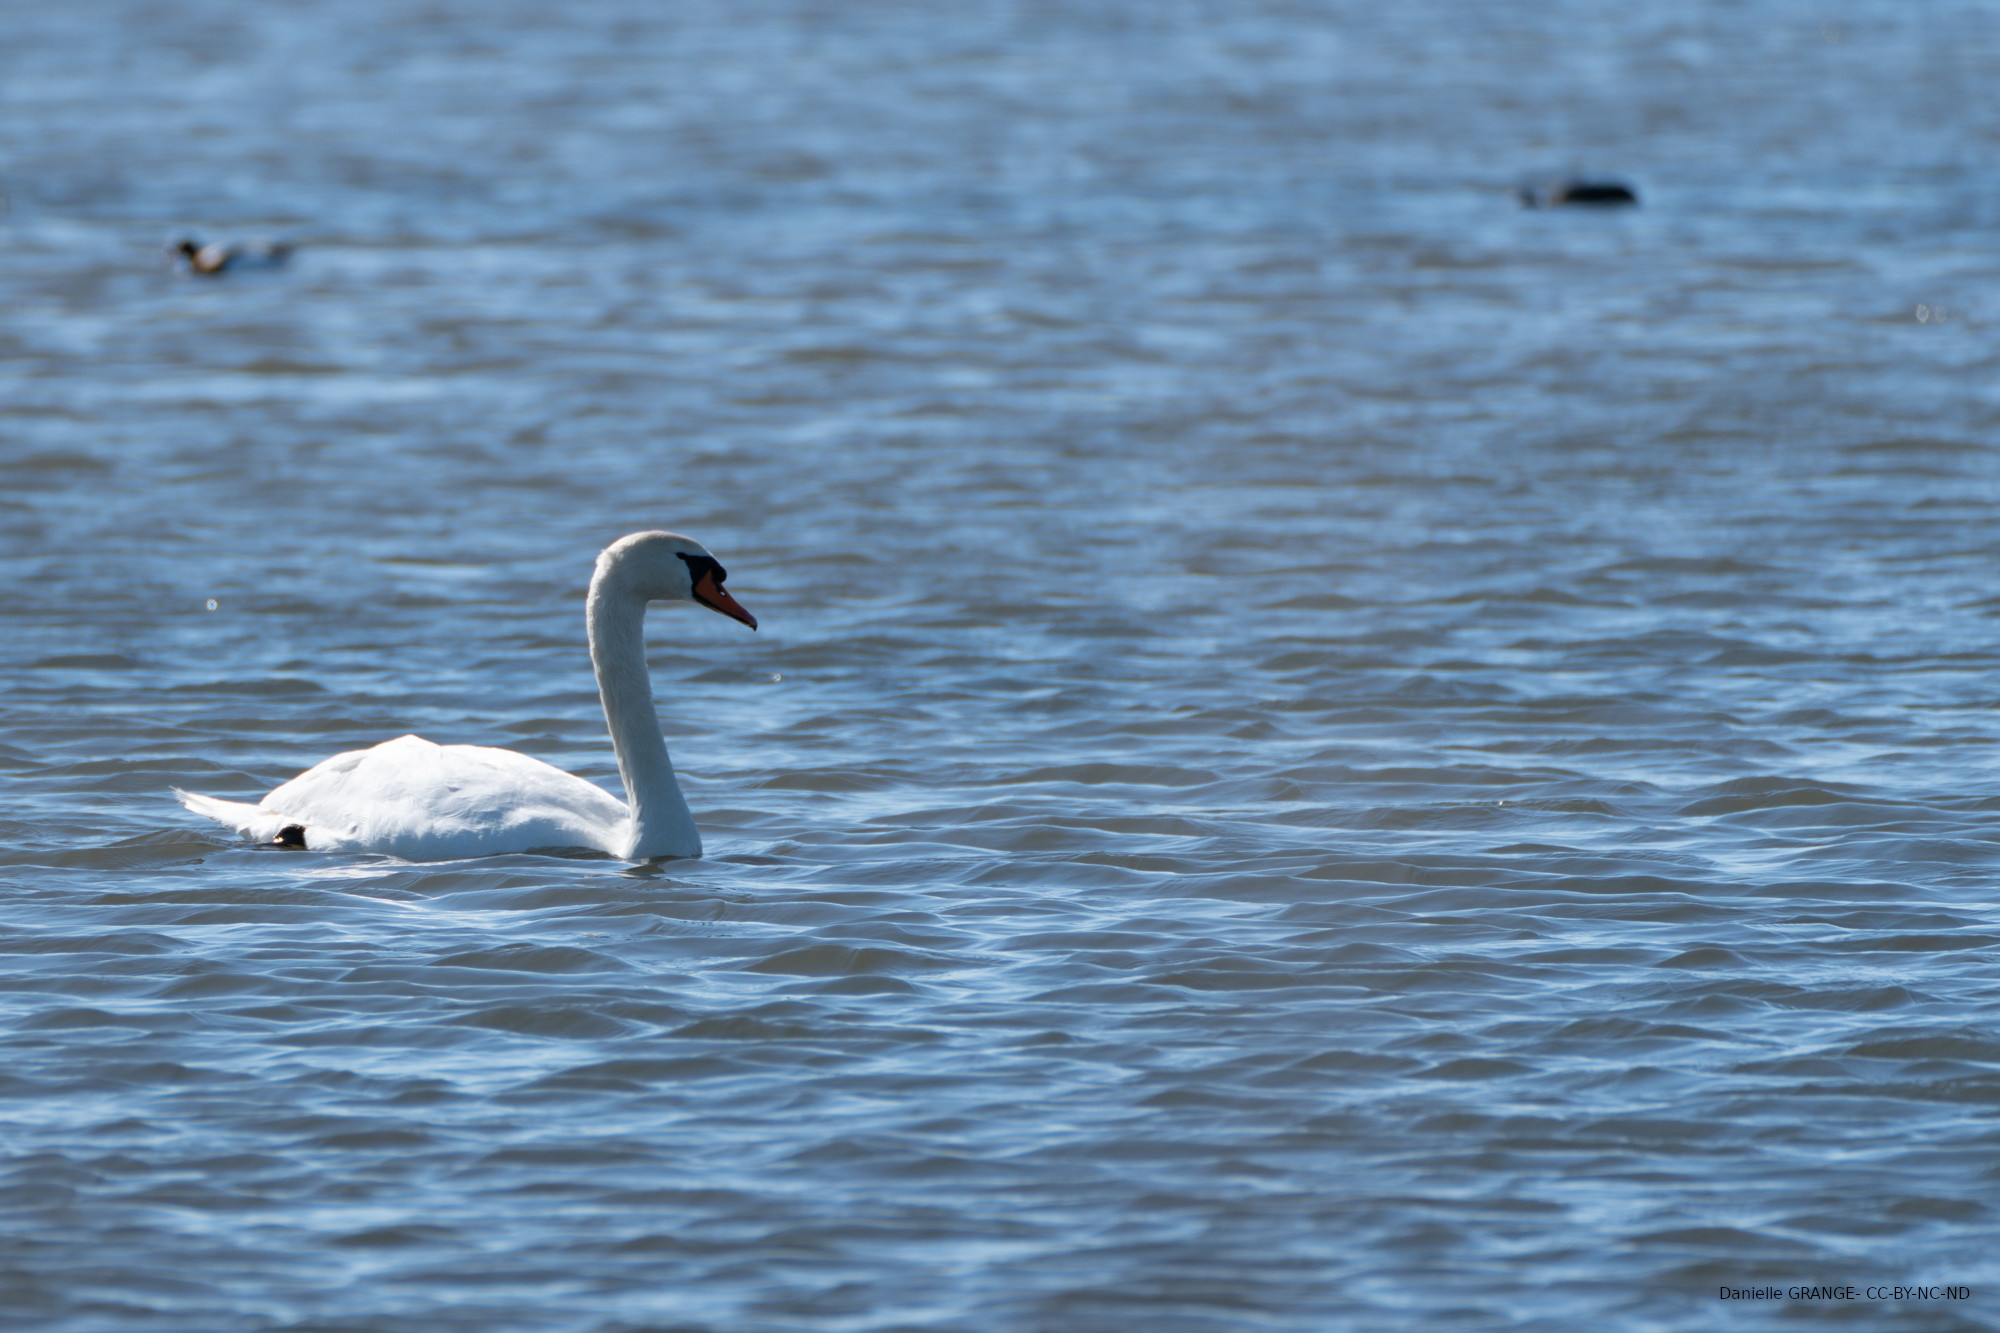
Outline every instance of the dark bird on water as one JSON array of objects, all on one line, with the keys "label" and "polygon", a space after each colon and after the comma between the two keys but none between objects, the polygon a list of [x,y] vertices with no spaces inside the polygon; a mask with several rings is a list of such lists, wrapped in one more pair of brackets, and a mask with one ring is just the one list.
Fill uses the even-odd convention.
[{"label": "dark bird on water", "polygon": [[240,243],[204,242],[188,236],[170,247],[169,255],[183,258],[190,273],[205,276],[218,276],[226,272],[278,267],[289,258],[293,247],[287,243],[258,240]]},{"label": "dark bird on water", "polygon": [[1519,193],[1524,206],[1532,208],[1549,208],[1567,206],[1611,207],[1635,206],[1640,202],[1636,192],[1628,183],[1612,180],[1570,179],[1523,187]]}]

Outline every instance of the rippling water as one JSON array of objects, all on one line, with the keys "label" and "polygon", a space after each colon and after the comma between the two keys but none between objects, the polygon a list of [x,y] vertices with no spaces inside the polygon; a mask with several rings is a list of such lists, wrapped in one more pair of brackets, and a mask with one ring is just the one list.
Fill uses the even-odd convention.
[{"label": "rippling water", "polygon": [[[9,12],[1,50],[0,593],[0,815],[0,1324],[65,1333],[1002,1329],[1995,1327],[2000,664],[1991,160],[2000,20],[1980,6],[1313,4],[318,3],[76,2]],[[765,630],[656,611],[655,689],[710,859],[652,865],[525,856],[431,865],[242,848],[172,803],[170,785],[251,798],[331,753],[403,734],[517,748],[616,787],[583,642],[581,595],[596,549],[621,532],[666,525],[706,541]],[[202,281],[157,259],[180,232],[298,241],[288,268]],[[1574,168],[1633,179],[1642,209],[1523,211],[1514,189]],[[1965,1283],[1969,1300],[1722,1301],[1720,1286]]]}]

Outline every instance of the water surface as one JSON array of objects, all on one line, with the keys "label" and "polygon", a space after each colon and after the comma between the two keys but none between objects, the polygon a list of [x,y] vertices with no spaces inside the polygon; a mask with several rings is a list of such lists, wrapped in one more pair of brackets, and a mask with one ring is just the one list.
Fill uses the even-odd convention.
[{"label": "water surface", "polygon": [[[1596,5],[1122,4],[377,4],[86,1],[10,12],[0,53],[0,660],[0,953],[0,1322],[55,1333],[1470,1328],[2000,1325],[1993,1191],[2000,1105],[1996,508],[1992,14],[1982,7],[1694,3],[1636,15]],[[709,858],[657,865],[525,856],[433,865],[247,849],[171,803],[169,786],[250,798],[332,753],[401,735],[517,748],[616,787],[583,645],[581,591],[605,541],[650,526],[691,532],[721,556],[761,632],[687,611],[652,616],[655,690]],[[299,241],[286,270],[199,281],[157,260],[180,232]],[[1515,187],[1571,169],[1623,174],[1645,202],[1625,212],[1522,211]],[[1719,1302],[1718,1286],[1966,1283],[1970,1301]]]}]

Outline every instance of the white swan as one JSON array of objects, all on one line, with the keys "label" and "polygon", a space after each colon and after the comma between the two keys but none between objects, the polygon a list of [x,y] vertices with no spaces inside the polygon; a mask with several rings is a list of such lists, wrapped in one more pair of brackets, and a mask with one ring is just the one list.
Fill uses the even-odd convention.
[{"label": "white swan", "polygon": [[630,807],[591,783],[531,757],[500,748],[435,744],[412,735],[334,756],[274,790],[255,805],[174,790],[186,808],[225,823],[251,839],[333,852],[380,852],[419,862],[559,848],[590,848],[630,860],[701,856],[701,840],[679,786],[655,715],[644,649],[643,623],[648,601],[696,602],[756,629],[756,619],[724,590],[726,571],[702,545],[676,533],[654,531],[625,535],[598,557],[586,602],[589,646],[601,700]]}]

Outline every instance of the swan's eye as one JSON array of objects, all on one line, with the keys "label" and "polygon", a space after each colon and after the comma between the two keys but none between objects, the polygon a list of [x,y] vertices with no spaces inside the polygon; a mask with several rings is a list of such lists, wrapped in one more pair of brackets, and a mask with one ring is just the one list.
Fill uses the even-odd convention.
[{"label": "swan's eye", "polygon": [[705,575],[712,578],[717,588],[721,588],[726,581],[727,573],[723,566],[711,556],[676,553],[688,566],[690,575],[691,587],[699,586]]}]

